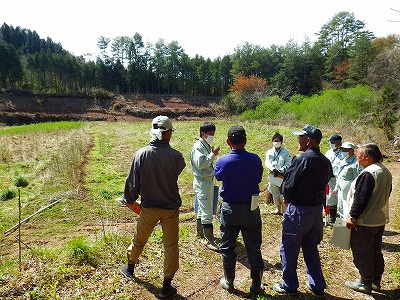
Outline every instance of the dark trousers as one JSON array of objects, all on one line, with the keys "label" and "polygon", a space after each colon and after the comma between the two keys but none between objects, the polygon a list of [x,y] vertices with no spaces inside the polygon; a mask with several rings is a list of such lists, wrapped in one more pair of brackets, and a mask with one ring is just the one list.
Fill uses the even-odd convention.
[{"label": "dark trousers", "polygon": [[322,212],[323,208],[322,205],[314,206],[297,206],[290,203],[289,204],[284,214],[284,219],[282,223],[282,239],[280,248],[280,252],[282,263],[282,269],[283,273],[281,286],[288,291],[296,291],[299,286],[297,274],[297,263],[300,250],[302,248],[309,284],[314,290],[323,291],[326,287],[326,283],[322,271],[318,248],[317,247],[322,240],[323,230]]},{"label": "dark trousers", "polygon": [[377,276],[382,276],[384,269],[384,258],[381,250],[382,244],[382,237],[385,226],[374,227],[358,226],[352,229],[350,242],[353,255],[353,261],[361,276],[361,278],[368,280],[372,279],[374,275]]},{"label": "dark trousers", "polygon": [[233,204],[222,201],[220,215],[220,226],[221,236],[220,251],[222,255],[222,261],[224,266],[235,266],[237,254],[235,250],[236,246],[236,241],[240,231],[241,232],[245,246],[249,263],[252,269],[262,270],[264,268],[264,264],[260,250],[262,241],[261,226],[261,217],[259,207],[253,211],[250,211],[250,203],[242,204]]}]

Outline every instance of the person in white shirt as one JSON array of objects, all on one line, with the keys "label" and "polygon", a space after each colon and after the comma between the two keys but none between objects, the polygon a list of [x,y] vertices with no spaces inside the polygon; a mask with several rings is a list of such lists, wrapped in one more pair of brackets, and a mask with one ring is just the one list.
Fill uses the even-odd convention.
[{"label": "person in white shirt", "polygon": [[190,152],[190,160],[194,177],[193,184],[193,188],[195,192],[198,203],[198,209],[196,221],[197,233],[200,238],[204,237],[206,240],[206,247],[214,251],[219,251],[219,247],[215,242],[213,231],[213,226],[212,222],[213,218],[214,181],[214,169],[213,165],[215,158],[219,153],[220,147],[215,148],[210,145],[213,141],[216,128],[212,122],[205,122],[199,128],[200,137],[194,144]]},{"label": "person in white shirt", "polygon": [[334,194],[333,192],[336,186],[336,176],[338,175],[340,162],[343,158],[342,151],[340,147],[342,144],[342,137],[338,134],[334,134],[329,138],[330,145],[330,149],[324,154],[330,161],[332,166],[333,172],[330,180],[328,184],[329,186],[329,192],[326,199],[326,205],[329,206],[329,223],[335,223],[337,212],[337,207],[338,201],[337,194]]},{"label": "person in white shirt", "polygon": [[273,147],[266,151],[265,165],[269,172],[269,178],[271,178],[268,183],[268,191],[272,194],[274,205],[275,203],[276,209],[270,213],[273,214],[277,214],[281,215],[284,207],[283,202],[283,197],[280,184],[276,182],[275,183],[271,182],[274,178],[271,177],[279,178],[283,179],[284,174],[290,165],[291,163],[291,156],[288,150],[282,147],[283,137],[280,133],[275,133],[272,140]]},{"label": "person in white shirt", "polygon": [[342,151],[343,158],[339,165],[339,170],[338,174],[336,178],[336,185],[332,193],[337,194],[338,200],[338,214],[340,218],[344,220],[346,215],[349,213],[350,209],[348,199],[348,195],[352,181],[359,175],[363,168],[358,164],[356,155],[355,154],[355,145],[349,142],[344,142],[340,147]]}]

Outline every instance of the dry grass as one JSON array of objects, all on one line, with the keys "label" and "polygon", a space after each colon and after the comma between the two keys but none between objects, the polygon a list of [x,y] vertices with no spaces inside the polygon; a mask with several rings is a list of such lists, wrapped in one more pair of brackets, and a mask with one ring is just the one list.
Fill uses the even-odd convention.
[{"label": "dry grass", "polygon": [[[22,226],[22,239],[26,246],[23,250],[23,271],[19,273],[16,258],[17,242],[13,234],[0,237],[0,299],[153,299],[161,284],[163,256],[159,226],[155,229],[136,269],[136,279],[130,282],[119,274],[117,267],[125,262],[125,250],[134,231],[137,218],[130,210],[115,206],[114,198],[120,195],[135,150],[148,142],[148,121],[135,123],[90,123],[80,129],[61,132],[39,133],[6,137],[1,145],[11,153],[1,165],[2,189],[10,184],[17,173],[25,172],[31,184],[24,192],[24,212],[28,213],[42,206],[45,202],[60,198],[62,202]],[[222,275],[221,255],[208,250],[195,237],[195,217],[192,211],[192,175],[189,165],[178,180],[183,200],[181,212],[180,251],[180,268],[174,280],[179,290],[175,299],[237,299],[250,298],[248,291],[250,286],[249,269],[242,240],[238,239],[238,260],[235,284],[237,292],[231,295],[219,287],[219,279]],[[399,280],[388,270],[399,270],[398,264],[400,248],[399,186],[399,165],[392,160],[388,165],[394,176],[394,192],[391,199],[392,223],[388,225],[384,239],[384,251],[386,270],[383,281],[383,293],[370,296],[360,295],[349,290],[343,286],[344,282],[357,276],[350,252],[336,248],[329,243],[331,228],[325,228],[323,241],[320,246],[323,268],[328,286],[326,299],[400,299]],[[266,266],[263,282],[266,286],[265,294],[258,299],[287,299],[271,290],[272,284],[281,278],[279,250],[281,231],[280,217],[269,215],[273,207],[262,203],[261,207],[263,223],[263,238],[262,251]],[[249,137],[248,150],[258,153],[262,159],[270,143],[269,139],[276,130],[285,135],[285,145],[294,155],[297,151],[295,138],[290,133],[292,129],[280,124],[272,126],[257,122],[244,122]],[[172,145],[183,153],[188,164],[189,150],[196,136],[200,121],[192,122],[174,122],[177,129],[173,136]],[[15,200],[0,203],[1,229],[6,229],[15,223]],[[229,126],[240,122],[236,120],[217,121],[216,145],[220,145],[222,154],[229,152],[225,142],[225,135]],[[354,136],[354,142],[365,141],[364,133],[344,126],[339,128],[322,128],[325,137],[336,131],[342,133],[345,137]],[[301,285],[299,299],[313,299],[304,286],[306,281],[304,262],[300,258],[298,272]],[[380,134],[368,129],[368,133],[378,141]],[[324,142],[321,150],[326,151],[329,144]],[[23,137],[24,143],[15,142]],[[261,185],[265,189],[265,179]]]}]

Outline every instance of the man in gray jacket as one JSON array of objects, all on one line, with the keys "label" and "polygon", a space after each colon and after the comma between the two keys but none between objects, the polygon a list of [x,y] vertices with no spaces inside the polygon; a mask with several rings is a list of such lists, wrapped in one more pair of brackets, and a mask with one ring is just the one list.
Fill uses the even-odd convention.
[{"label": "man in gray jacket", "polygon": [[174,129],[169,118],[165,116],[159,116],[153,119],[150,134],[152,138],[150,143],[136,152],[125,186],[124,197],[128,204],[134,203],[140,195],[142,209],[137,224],[136,234],[131,244],[127,249],[128,264],[120,267],[121,272],[127,277],[132,278],[134,273],[134,268],[137,263],[145,245],[155,226],[160,222],[163,232],[163,242],[165,251],[164,268],[164,276],[163,287],[156,297],[164,299],[177,292],[171,282],[179,266],[179,250],[178,246],[179,234],[179,208],[182,204],[177,183],[178,177],[185,167],[185,163],[182,154],[171,147],[169,143]]}]

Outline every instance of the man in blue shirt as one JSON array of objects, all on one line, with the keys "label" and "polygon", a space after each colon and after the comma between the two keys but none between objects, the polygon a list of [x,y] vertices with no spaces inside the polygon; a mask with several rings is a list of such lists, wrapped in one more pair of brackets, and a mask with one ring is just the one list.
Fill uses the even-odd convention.
[{"label": "man in blue shirt", "polygon": [[246,138],[246,133],[243,127],[239,126],[233,126],[229,129],[227,143],[231,149],[230,153],[219,158],[216,162],[215,173],[215,177],[218,181],[222,181],[221,196],[223,200],[221,205],[220,222],[221,240],[220,249],[224,270],[224,276],[220,281],[222,287],[232,293],[234,288],[233,284],[235,276],[236,254],[235,250],[236,242],[239,232],[241,232],[243,237],[249,263],[251,267],[251,272],[252,284],[249,291],[254,294],[258,294],[262,289],[262,277],[264,266],[260,248],[262,243],[261,224],[261,218],[258,206],[252,211],[251,206],[252,196],[258,197],[260,191],[259,184],[262,179],[263,169],[262,162],[259,156],[253,153],[250,153],[245,150]]},{"label": "man in blue shirt", "polygon": [[276,292],[289,294],[296,293],[299,285],[297,274],[297,265],[298,257],[301,247],[306,265],[308,281],[306,285],[309,290],[315,295],[322,296],[326,287],[325,279],[322,272],[319,254],[317,246],[321,242],[323,234],[323,227],[322,212],[325,199],[326,183],[327,185],[332,173],[332,167],[330,161],[320,152],[319,145],[322,138],[322,133],[318,128],[307,124],[302,130],[293,132],[298,138],[298,150],[305,152],[298,155],[293,158],[292,163],[285,174],[283,185],[283,189],[284,199],[288,206],[284,214],[284,219],[282,222],[282,238],[280,248],[280,254],[282,262],[282,268],[283,274],[281,283],[277,283],[272,287]]}]

